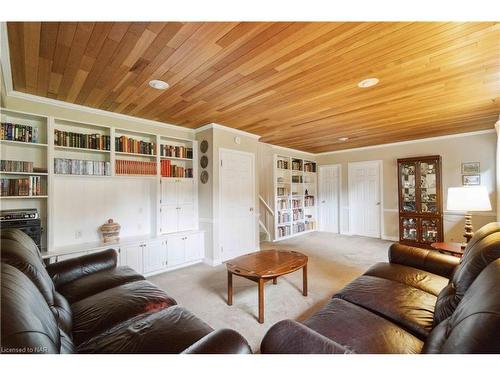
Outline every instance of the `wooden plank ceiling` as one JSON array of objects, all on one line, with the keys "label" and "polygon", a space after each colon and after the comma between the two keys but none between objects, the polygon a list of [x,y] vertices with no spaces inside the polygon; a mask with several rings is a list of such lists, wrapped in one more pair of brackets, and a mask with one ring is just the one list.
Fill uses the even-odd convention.
[{"label": "wooden plank ceiling", "polygon": [[[164,23],[23,22],[7,23],[14,90],[106,110],[194,128],[213,122],[261,135],[261,141],[311,152],[321,152],[492,128],[499,113],[500,71],[499,23],[315,23],[309,22],[275,23],[262,22],[248,23],[193,23],[171,22]],[[171,84],[167,91],[154,90],[147,85],[151,79],[161,79]],[[363,89],[357,87],[358,81],[375,76],[381,80],[377,86]],[[339,142],[338,137],[349,137],[348,142]]]}]

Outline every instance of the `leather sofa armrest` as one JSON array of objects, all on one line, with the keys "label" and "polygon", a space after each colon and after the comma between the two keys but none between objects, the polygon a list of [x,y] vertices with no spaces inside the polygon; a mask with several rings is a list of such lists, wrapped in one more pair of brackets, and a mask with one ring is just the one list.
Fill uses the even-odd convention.
[{"label": "leather sofa armrest", "polygon": [[182,352],[181,354],[252,354],[251,348],[245,338],[235,331],[230,329],[221,329],[212,332],[193,344]]},{"label": "leather sofa armrest", "polygon": [[433,273],[450,279],[456,267],[460,262],[460,258],[449,255],[439,253],[438,251],[409,246],[395,243],[390,246],[388,255],[390,263],[394,263],[409,266]]},{"label": "leather sofa armrest", "polygon": [[261,344],[261,354],[337,354],[354,353],[345,347],[311,329],[303,324],[292,320],[283,320],[271,327],[265,335]]},{"label": "leather sofa armrest", "polygon": [[117,252],[113,249],[109,249],[104,251],[73,258],[63,261],[50,264],[46,267],[48,272],[52,279],[56,288],[57,289],[62,286],[85,276],[101,271],[113,269],[117,266]]}]

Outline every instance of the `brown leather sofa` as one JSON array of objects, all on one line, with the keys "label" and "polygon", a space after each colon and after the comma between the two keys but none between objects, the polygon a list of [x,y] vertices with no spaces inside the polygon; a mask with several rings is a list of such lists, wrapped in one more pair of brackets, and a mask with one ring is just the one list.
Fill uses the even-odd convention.
[{"label": "brown leather sofa", "polygon": [[234,330],[224,329],[216,331],[185,309],[177,305],[175,300],[131,269],[126,267],[117,267],[117,254],[113,249],[45,266],[33,241],[19,230],[4,229],[1,233],[1,353],[235,353],[240,354],[251,353],[250,347],[244,338]]},{"label": "brown leather sofa", "polygon": [[389,263],[378,263],[333,296],[325,306],[302,323],[291,320],[285,320],[277,323],[267,332],[261,344],[261,353],[500,353],[500,223],[491,223],[478,230],[466,248],[462,259],[442,254],[435,251],[395,244],[389,248]]}]

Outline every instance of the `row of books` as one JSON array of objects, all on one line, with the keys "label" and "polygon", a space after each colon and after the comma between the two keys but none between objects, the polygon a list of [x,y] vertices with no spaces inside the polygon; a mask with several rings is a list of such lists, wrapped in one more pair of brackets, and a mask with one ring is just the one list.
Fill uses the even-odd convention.
[{"label": "row of books", "polygon": [[5,140],[18,141],[22,142],[37,143],[39,142],[39,132],[38,128],[27,125],[16,124],[12,123],[5,122],[1,122],[0,139]]},{"label": "row of books", "polygon": [[94,134],[86,134],[71,132],[63,131],[55,129],[54,132],[54,145],[59,146],[81,148],[91,149],[98,150],[110,150],[110,136],[96,133]]},{"label": "row of books", "polygon": [[304,164],[304,171],[307,172],[316,172],[316,163],[308,162]]},{"label": "row of books", "polygon": [[291,234],[291,230],[290,225],[285,225],[287,226],[281,226],[277,227],[277,232],[278,237],[283,237],[288,236]]},{"label": "row of books", "polygon": [[305,225],[305,230],[314,230],[315,228],[315,222],[313,221],[308,221],[306,218]]},{"label": "row of books", "polygon": [[289,209],[289,207],[288,200],[284,199],[279,199],[277,202],[277,206],[279,210],[284,210]]},{"label": "row of books", "polygon": [[102,161],[84,160],[72,159],[54,158],[54,174],[83,175],[111,176],[111,165],[109,161]]},{"label": "row of books", "polygon": [[305,225],[303,222],[297,222],[292,225],[293,234],[302,232],[306,230]]},{"label": "row of books", "polygon": [[277,168],[282,169],[289,169],[289,164],[288,160],[277,159]]},{"label": "row of books", "polygon": [[116,160],[115,165],[115,170],[116,174],[125,175],[156,175],[157,172],[156,167],[156,162],[139,161],[125,160]]},{"label": "row of books", "polygon": [[122,136],[115,139],[115,151],[118,152],[134,153],[150,155],[156,155],[156,144],[152,142],[147,142],[140,140],[133,139],[126,136]]},{"label": "row of books", "polygon": [[0,160],[0,170],[6,172],[33,172],[33,162],[22,161],[8,160]]},{"label": "row of books", "polygon": [[302,209],[294,209],[293,212],[293,220],[295,221],[300,220],[304,218]]},{"label": "row of books", "polygon": [[292,199],[292,207],[295,208],[300,208],[302,205],[302,201],[299,199]]},{"label": "row of books", "polygon": [[283,212],[278,215],[278,224],[287,223],[291,222],[290,221],[290,213],[286,212]]},{"label": "row of books", "polygon": [[292,182],[295,183],[301,183],[303,182],[302,175],[293,175],[292,178]]},{"label": "row of books", "polygon": [[30,177],[18,178],[17,179],[11,178],[4,178],[0,179],[0,192],[1,196],[37,196],[42,195],[42,185],[41,176],[28,176]]},{"label": "row of books", "polygon": [[304,201],[304,206],[307,207],[313,207],[315,204],[315,197],[313,196],[305,196]]},{"label": "row of books", "polygon": [[302,161],[294,160],[292,162],[292,170],[302,171]]},{"label": "row of books", "polygon": [[286,187],[277,187],[277,195],[280,196],[284,196],[289,194],[289,189]]},{"label": "row of books", "polygon": [[171,177],[192,178],[193,176],[193,169],[191,168],[185,168],[181,166],[177,165],[171,163],[171,160],[162,160],[161,163],[161,176],[166,177]]},{"label": "row of books", "polygon": [[179,158],[183,158],[192,159],[193,157],[193,150],[194,149],[183,146],[161,145],[160,146],[160,156],[174,157]]}]

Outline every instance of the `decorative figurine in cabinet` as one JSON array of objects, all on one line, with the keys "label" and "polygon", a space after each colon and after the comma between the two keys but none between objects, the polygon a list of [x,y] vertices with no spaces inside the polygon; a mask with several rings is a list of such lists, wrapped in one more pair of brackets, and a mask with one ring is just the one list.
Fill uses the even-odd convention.
[{"label": "decorative figurine in cabinet", "polygon": [[441,169],[441,156],[426,156],[412,158],[398,159],[398,186],[399,208],[399,242],[411,245],[429,248],[432,242],[443,242],[443,221],[442,198]]}]

